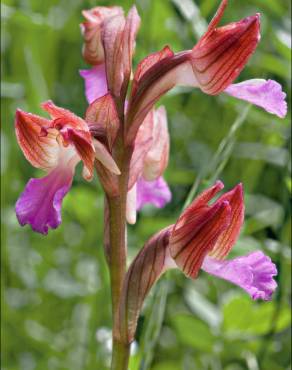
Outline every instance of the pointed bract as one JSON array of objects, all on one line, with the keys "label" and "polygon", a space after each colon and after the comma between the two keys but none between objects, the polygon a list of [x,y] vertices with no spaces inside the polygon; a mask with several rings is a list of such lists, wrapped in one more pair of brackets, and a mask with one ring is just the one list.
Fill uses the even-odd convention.
[{"label": "pointed bract", "polygon": [[112,94],[107,94],[91,103],[87,109],[85,117],[86,122],[90,125],[91,130],[94,130],[94,126],[101,126],[105,129],[107,140],[108,148],[112,151],[113,144],[116,138],[120,125],[118,115],[116,109],[115,103],[111,95]]},{"label": "pointed bract", "polygon": [[170,233],[172,226],[170,226],[162,230],[156,234],[146,243],[132,263],[128,271],[124,282],[120,306],[120,337],[127,343],[133,340],[136,329],[138,317],[144,300],[154,283],[156,282],[167,267],[167,262],[169,257],[168,246],[169,233]]}]

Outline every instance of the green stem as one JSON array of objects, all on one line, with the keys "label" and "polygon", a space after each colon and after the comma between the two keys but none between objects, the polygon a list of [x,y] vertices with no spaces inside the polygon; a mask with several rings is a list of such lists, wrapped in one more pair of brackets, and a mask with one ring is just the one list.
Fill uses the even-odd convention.
[{"label": "green stem", "polygon": [[126,370],[128,369],[128,365],[130,352],[130,344],[122,343],[116,340],[113,343],[112,360],[111,369],[114,370]]},{"label": "green stem", "polygon": [[129,148],[125,148],[122,141],[117,146],[117,163],[121,171],[121,175],[119,177],[119,195],[114,197],[108,197],[109,215],[109,230],[110,240],[109,265],[111,282],[112,302],[113,328],[113,344],[112,361],[111,370],[127,370],[129,357],[130,344],[128,343],[121,342],[119,319],[119,305],[126,269],[127,252],[126,235],[126,205],[128,188],[129,166],[131,155],[131,151]]}]

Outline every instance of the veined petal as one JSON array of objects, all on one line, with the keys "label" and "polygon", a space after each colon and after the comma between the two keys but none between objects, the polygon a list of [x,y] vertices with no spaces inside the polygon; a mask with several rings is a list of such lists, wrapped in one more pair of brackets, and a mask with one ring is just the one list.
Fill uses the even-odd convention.
[{"label": "veined petal", "polygon": [[81,11],[86,21],[81,24],[81,30],[84,38],[83,55],[86,62],[93,65],[99,64],[104,61],[104,50],[101,38],[101,32],[104,21],[109,18],[118,15],[123,15],[123,8],[116,6],[111,7],[97,7],[87,10]]},{"label": "veined petal", "polygon": [[276,115],[281,118],[285,117],[287,113],[287,104],[285,100],[286,94],[282,90],[281,85],[275,81],[271,80],[256,79],[252,79],[237,84],[233,84],[227,87],[228,88],[223,91],[227,94],[242,100],[244,100],[256,105],[264,109],[268,112]]},{"label": "veined petal", "polygon": [[248,17],[237,22],[231,23],[223,27],[215,28],[220,19],[220,15],[217,19],[215,23],[211,23],[209,28],[206,33],[199,42],[193,49],[191,61],[196,78],[202,91],[212,95],[218,94],[227,88],[239,74],[254,51],[260,39],[259,26],[260,28],[259,14]]},{"label": "veined petal", "polygon": [[214,185],[209,188],[208,188],[198,195],[192,203],[187,209],[189,214],[196,214],[199,209],[207,206],[209,201],[213,199],[215,195],[219,192],[224,188],[224,184],[219,180],[217,181],[216,181]]},{"label": "veined petal", "polygon": [[61,209],[62,201],[64,197],[70,189],[75,168],[76,160],[74,159],[65,164],[61,164],[50,172],[47,176],[42,178],[29,180],[24,191],[21,195],[16,204],[16,214],[20,224],[23,226],[27,224],[30,224],[33,230],[43,234],[47,234],[49,228],[57,228],[61,222]]},{"label": "veined petal", "polygon": [[192,212],[193,208],[192,205],[184,211],[178,220],[172,231],[169,242],[170,254],[179,268],[189,277],[196,278],[205,257],[213,248],[222,232],[230,225],[231,208],[227,201],[223,201],[221,202],[217,202],[211,206],[207,206],[197,209],[197,212]]},{"label": "veined petal", "polygon": [[238,184],[238,185],[228,192],[222,195],[216,202],[228,201],[231,208],[231,220],[229,226],[222,233],[219,237],[215,245],[209,255],[213,257],[218,259],[222,259],[227,256],[239,237],[240,231],[244,221],[244,208],[243,189],[242,184]]},{"label": "veined petal", "polygon": [[49,127],[50,121],[44,118],[22,111],[19,108],[16,112],[15,123],[15,130],[18,143],[26,158],[34,167],[46,170],[53,168],[57,165],[59,153],[59,145],[56,139],[58,132],[52,129],[48,129],[47,135],[42,135],[42,127]]},{"label": "veined petal", "polygon": [[245,290],[250,295],[252,299],[270,300],[272,295],[278,285],[272,277],[277,275],[277,271],[276,267],[272,262],[270,258],[260,251],[256,251],[244,256],[229,260],[221,261],[208,256],[204,259],[202,267],[203,270],[215,276],[229,281]]},{"label": "veined petal", "polygon": [[109,93],[92,102],[87,109],[85,117],[86,122],[90,125],[90,131],[93,132],[95,127],[103,127],[105,131],[107,139],[107,143],[110,151],[116,138],[120,125],[119,118],[116,109],[115,103],[110,93]]},{"label": "veined petal", "polygon": [[114,97],[119,97],[125,95],[132,68],[132,58],[134,51],[136,34],[140,24],[140,19],[135,6],[130,9],[126,20],[124,16],[120,15],[107,19],[104,23],[102,34],[102,39],[104,44],[106,68],[107,79],[109,88]]},{"label": "veined petal", "polygon": [[135,140],[134,145],[134,149],[130,163],[130,167],[129,182],[128,188],[131,189],[134,184],[136,183],[138,178],[142,175],[144,163],[144,160],[148,152],[151,147],[153,140],[154,113],[154,110],[151,110],[148,114],[140,127]]},{"label": "veined petal", "polygon": [[106,168],[116,175],[120,175],[121,173],[117,165],[105,146],[100,142],[96,140],[93,141],[93,142],[95,150],[95,155],[96,159],[100,161],[104,166]]},{"label": "veined petal", "polygon": [[190,206],[184,210],[174,226],[170,240],[170,254],[175,261],[178,267],[182,269],[188,276],[195,277],[206,254],[212,250],[221,234],[230,224],[231,208],[227,200],[221,201],[209,206],[208,203],[224,186],[221,181],[217,181],[213,186],[207,189],[197,196]]},{"label": "veined petal", "polygon": [[100,97],[105,95],[108,91],[105,68],[105,64],[103,63],[86,70],[80,70],[79,72],[85,83],[85,92],[86,98],[89,104]]},{"label": "veined petal", "polygon": [[161,177],[153,181],[146,181],[141,177],[137,182],[137,196],[136,209],[139,210],[146,204],[151,204],[158,208],[163,208],[166,203],[170,202],[172,196],[168,185],[165,180]]},{"label": "veined petal", "polygon": [[161,106],[154,112],[154,116],[153,141],[150,150],[148,151],[144,161],[143,176],[147,181],[152,181],[156,179],[162,175],[167,166],[169,157],[169,137],[166,112],[165,107]]}]

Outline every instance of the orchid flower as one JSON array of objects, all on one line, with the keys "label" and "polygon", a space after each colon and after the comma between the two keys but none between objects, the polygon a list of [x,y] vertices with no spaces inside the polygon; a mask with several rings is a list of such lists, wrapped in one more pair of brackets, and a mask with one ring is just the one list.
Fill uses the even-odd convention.
[{"label": "orchid flower", "polygon": [[223,187],[223,182],[217,181],[215,185],[201,193],[181,215],[175,224],[165,228],[153,236],[145,245],[132,263],[125,278],[120,313],[124,320],[120,320],[121,324],[120,330],[121,336],[125,335],[127,340],[131,341],[135,332],[138,316],[144,300],[152,286],[167,269],[178,268],[188,277],[195,279],[198,275],[200,269],[214,276],[227,280],[243,289],[254,299],[269,300],[278,285],[273,278],[277,273],[276,266],[272,263],[270,258],[260,251],[255,251],[244,256],[228,260],[224,260],[237,241],[244,219],[244,212],[243,189],[241,184],[237,185],[233,189],[219,197],[214,203],[208,204]]},{"label": "orchid flower", "polygon": [[111,156],[103,145],[96,140],[93,140],[86,122],[69,111],[56,106],[50,101],[42,103],[42,108],[50,114],[51,120],[19,110],[16,111],[15,128],[18,142],[27,160],[35,167],[46,171],[48,175],[39,179],[32,178],[16,203],[16,214],[21,225],[30,224],[33,230],[47,235],[48,228],[56,228],[61,222],[61,206],[64,197],[70,189],[76,165],[81,159],[84,165],[83,170],[83,177],[89,181],[93,178],[94,161],[95,157],[104,166],[114,173],[118,174],[119,170]]}]

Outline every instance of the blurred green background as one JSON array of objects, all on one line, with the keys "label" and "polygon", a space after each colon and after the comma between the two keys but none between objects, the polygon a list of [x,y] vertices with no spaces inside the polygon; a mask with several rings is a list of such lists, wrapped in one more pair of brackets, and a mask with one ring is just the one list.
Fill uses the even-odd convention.
[{"label": "blurred green background", "polygon": [[[164,97],[162,102],[167,108],[171,138],[170,164],[165,176],[173,192],[173,201],[163,211],[148,207],[140,213],[137,224],[129,228],[129,258],[133,257],[149,236],[176,219],[194,182],[194,192],[200,191],[216,178],[220,178],[228,190],[240,181],[245,185],[246,221],[239,241],[233,251],[232,257],[260,248],[271,257],[278,267],[278,289],[271,303],[253,302],[244,292],[228,283],[211,277],[202,272],[196,281],[187,280],[179,271],[172,272],[163,278],[148,298],[139,323],[137,339],[132,348],[131,370],[286,370],[291,369],[290,344],[291,255],[290,250],[290,201],[291,185],[289,152],[290,134],[289,117],[282,120],[228,96],[210,97],[195,89],[177,88]],[[27,162],[16,143],[13,124],[16,107],[41,115],[40,102],[49,99],[83,117],[86,107],[83,83],[77,69],[87,68],[81,57],[82,38],[80,34],[81,10],[98,5],[115,5],[109,1],[54,0],[1,0],[2,35],[1,49],[2,57],[1,108],[2,118],[2,261],[1,278],[2,290],[2,370],[80,370],[107,369],[109,363],[111,327],[109,280],[102,247],[103,213],[103,194],[96,178],[90,183],[83,182],[79,169],[72,189],[64,201],[62,227],[44,236],[32,233],[28,226],[23,228],[18,225],[14,211],[14,204],[29,178],[43,175]],[[143,22],[137,40],[134,64],[149,53],[157,50],[168,44],[176,51],[192,48],[217,8],[218,0],[140,0],[135,2]],[[262,39],[257,50],[238,80],[257,78],[276,78],[290,97],[290,0],[237,0],[230,3],[222,22],[229,22],[257,12],[262,14]],[[128,10],[134,1],[123,0],[115,2]]]}]

